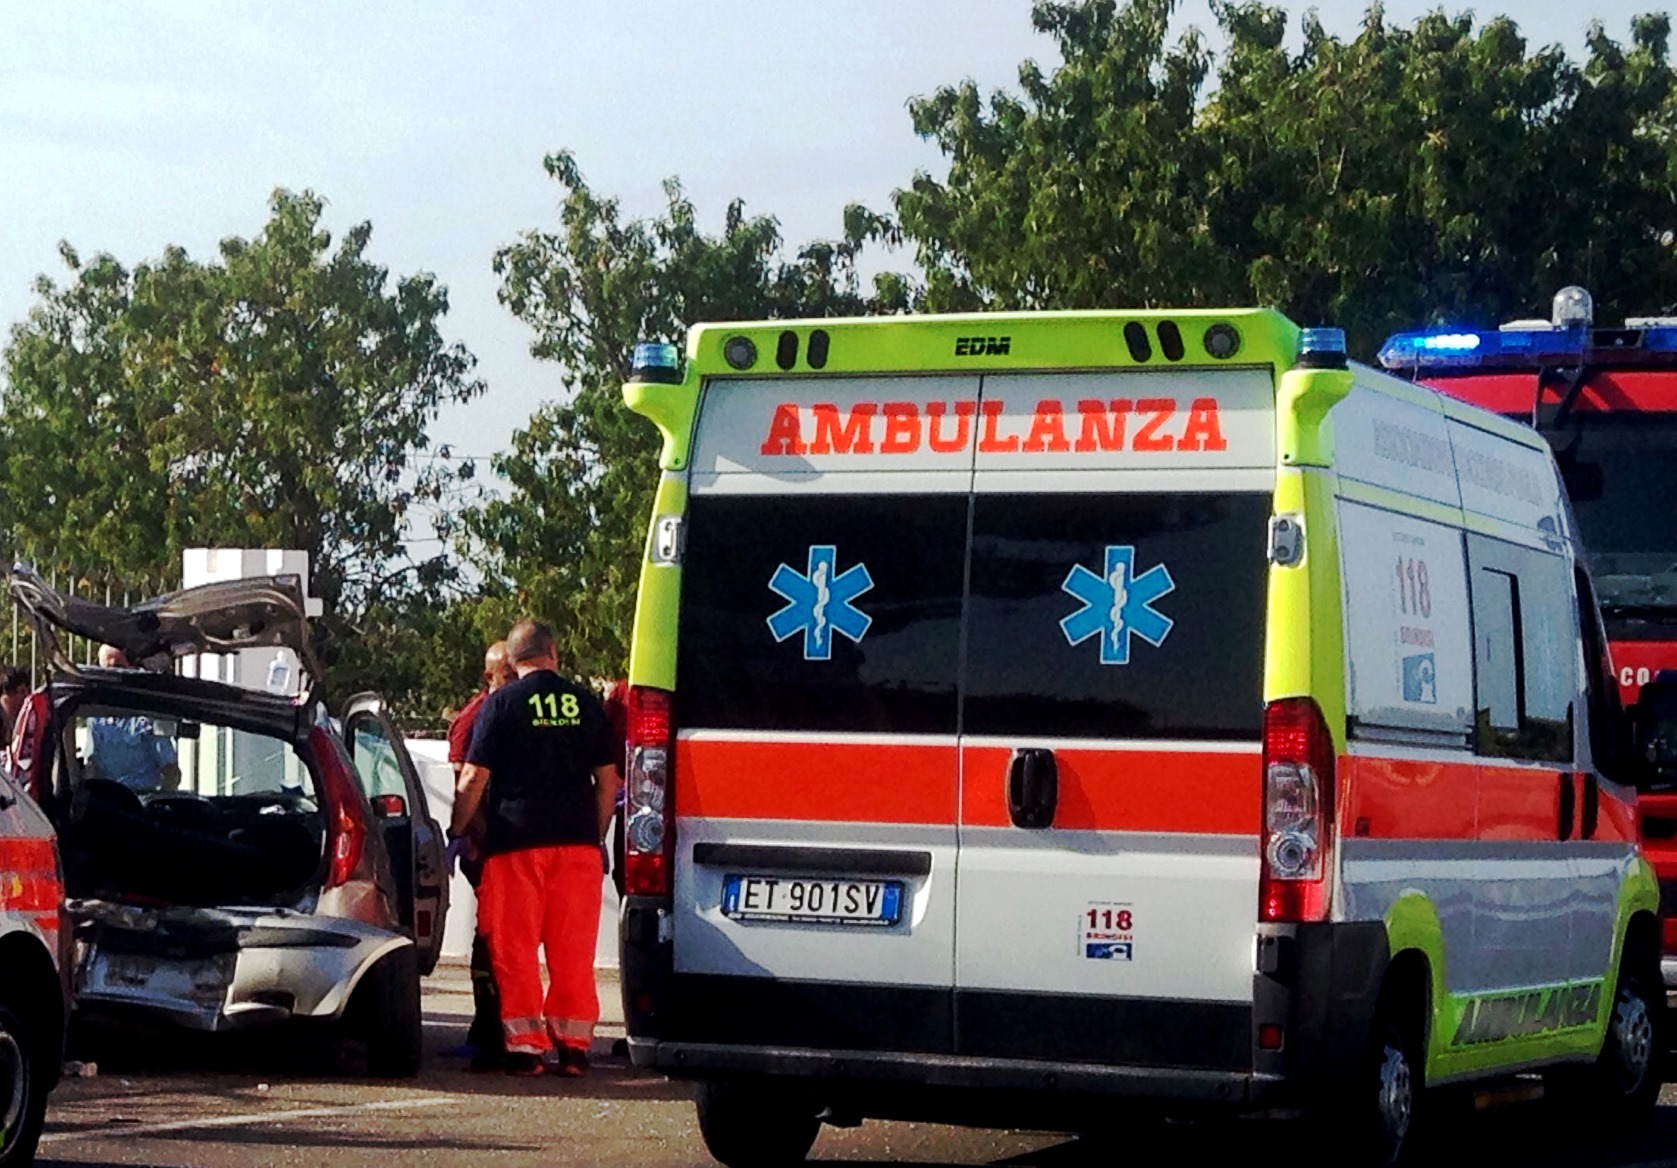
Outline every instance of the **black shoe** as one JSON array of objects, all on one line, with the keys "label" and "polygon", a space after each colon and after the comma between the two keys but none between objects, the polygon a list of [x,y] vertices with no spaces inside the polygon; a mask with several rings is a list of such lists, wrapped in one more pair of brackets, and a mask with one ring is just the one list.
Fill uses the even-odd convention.
[{"label": "black shoe", "polygon": [[559,1050],[558,1072],[562,1077],[575,1078],[585,1077],[589,1070],[589,1060],[587,1052],[581,1049],[565,1046]]},{"label": "black shoe", "polygon": [[494,1050],[481,1050],[473,1054],[468,1064],[468,1070],[475,1073],[488,1073],[504,1069],[506,1065],[507,1056],[505,1052]]},{"label": "black shoe", "polygon": [[502,1066],[506,1074],[517,1077],[539,1077],[547,1072],[541,1054],[525,1051],[515,1051],[505,1054]]}]

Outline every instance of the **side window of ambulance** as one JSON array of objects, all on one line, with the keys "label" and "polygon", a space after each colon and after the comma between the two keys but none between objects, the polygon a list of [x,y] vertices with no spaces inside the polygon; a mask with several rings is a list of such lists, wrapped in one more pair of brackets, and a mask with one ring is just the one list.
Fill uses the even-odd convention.
[{"label": "side window of ambulance", "polygon": [[678,645],[677,718],[681,728],[954,734],[968,498],[963,494],[787,493],[761,495],[698,494],[690,502]]},{"label": "side window of ambulance", "polygon": [[1477,536],[1469,538],[1475,654],[1475,741],[1478,752],[1488,756],[1564,762],[1573,759],[1574,703],[1578,692],[1577,633],[1568,566],[1564,557]]},{"label": "side window of ambulance", "polygon": [[1626,722],[1618,685],[1613,672],[1603,633],[1596,595],[1588,574],[1581,565],[1574,568],[1574,583],[1586,670],[1585,674],[1592,762],[1598,773],[1624,781],[1623,772],[1631,757],[1631,746],[1623,735]]},{"label": "side window of ambulance", "polygon": [[[1368,730],[1422,736],[1430,744],[1467,748],[1473,721],[1473,664],[1469,647],[1472,635],[1463,533],[1457,528],[1343,499],[1339,504],[1341,561],[1344,578],[1349,693],[1348,708],[1353,736]],[[1500,715],[1513,702],[1511,673],[1496,705]]]}]

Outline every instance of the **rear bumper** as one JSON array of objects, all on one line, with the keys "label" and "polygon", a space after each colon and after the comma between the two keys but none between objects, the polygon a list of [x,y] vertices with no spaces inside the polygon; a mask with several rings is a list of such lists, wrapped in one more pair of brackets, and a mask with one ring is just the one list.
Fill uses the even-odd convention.
[{"label": "rear bumper", "polygon": [[819,1096],[869,1096],[853,1110],[871,1116],[882,1098],[904,1119],[932,1114],[911,1104],[931,1091],[1028,1096],[1032,1106],[1063,1100],[1074,1131],[1078,1102],[1128,1099],[1251,1109],[1331,1104],[1363,1065],[1389,957],[1382,922],[1259,927],[1251,1004],[985,992],[959,989],[675,973],[667,904],[630,896],[622,918],[622,984],[631,1055],[637,1065],[679,1077],[783,1076],[801,1078]]},{"label": "rear bumper", "polygon": [[142,1015],[199,1031],[223,1031],[295,1017],[335,1018],[341,1016],[359,979],[387,953],[412,943],[404,937],[361,922],[284,913],[210,909],[153,911],[96,907],[83,902],[78,911],[75,999],[78,1008]]},{"label": "rear bumper", "polygon": [[794,1049],[661,1041],[630,1037],[630,1057],[636,1067],[659,1070],[673,1077],[706,1077],[774,1076],[797,1077],[843,1091],[873,1085],[941,1089],[953,1088],[1060,1094],[1066,1096],[1116,1096],[1219,1106],[1259,1106],[1280,1100],[1284,1086],[1280,1079],[1246,1072],[1116,1066],[917,1053]]}]

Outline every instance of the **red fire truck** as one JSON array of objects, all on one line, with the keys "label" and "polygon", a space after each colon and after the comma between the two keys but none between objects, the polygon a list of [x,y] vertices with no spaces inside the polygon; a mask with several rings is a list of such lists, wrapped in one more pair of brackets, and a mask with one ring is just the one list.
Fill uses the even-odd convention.
[{"label": "red fire truck", "polygon": [[[1627,709],[1661,669],[1677,669],[1677,316],[1629,318],[1622,327],[1595,327],[1592,298],[1585,289],[1569,286],[1555,295],[1550,320],[1515,320],[1492,332],[1441,328],[1395,334],[1381,348],[1382,365],[1481,407],[1529,422],[1549,439],[1565,480],[1599,597],[1622,697]],[[1661,878],[1666,986],[1677,990],[1677,789],[1652,790],[1639,795],[1644,848]]]}]

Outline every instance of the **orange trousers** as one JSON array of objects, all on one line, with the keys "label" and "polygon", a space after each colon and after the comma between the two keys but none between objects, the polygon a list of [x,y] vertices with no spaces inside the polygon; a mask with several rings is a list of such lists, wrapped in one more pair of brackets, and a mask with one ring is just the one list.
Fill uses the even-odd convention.
[{"label": "orange trousers", "polygon": [[[568,845],[525,849],[488,858],[477,895],[480,927],[488,936],[491,963],[500,994],[502,1019],[508,1050],[544,1053],[557,1044],[587,1051],[600,1013],[593,964],[601,911],[603,869],[600,848],[590,845]],[[544,997],[537,948],[545,950],[549,983]]]}]

